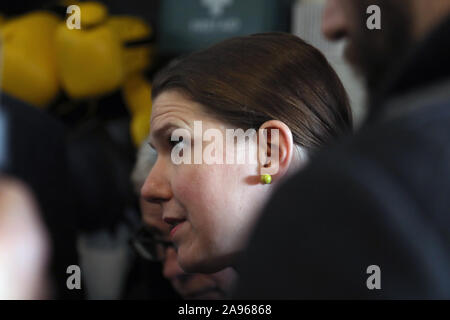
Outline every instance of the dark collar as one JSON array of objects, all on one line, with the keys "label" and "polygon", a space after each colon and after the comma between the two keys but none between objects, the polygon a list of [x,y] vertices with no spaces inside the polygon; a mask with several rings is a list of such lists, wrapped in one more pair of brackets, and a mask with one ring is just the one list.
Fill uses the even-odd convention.
[{"label": "dark collar", "polygon": [[370,122],[375,120],[384,113],[384,106],[386,102],[394,97],[401,96],[440,82],[450,78],[450,15],[447,19],[431,32],[428,36],[409,52],[401,64],[400,64],[389,73],[382,85],[374,96],[370,103],[370,111],[368,121]]}]

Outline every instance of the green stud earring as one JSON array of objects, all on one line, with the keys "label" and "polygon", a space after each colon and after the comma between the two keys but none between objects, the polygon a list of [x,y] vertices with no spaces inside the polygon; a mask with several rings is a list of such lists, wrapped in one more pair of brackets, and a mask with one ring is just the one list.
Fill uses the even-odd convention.
[{"label": "green stud earring", "polygon": [[265,175],[261,175],[261,182],[264,184],[270,184],[272,182],[272,178],[271,175],[267,174],[263,174]]}]

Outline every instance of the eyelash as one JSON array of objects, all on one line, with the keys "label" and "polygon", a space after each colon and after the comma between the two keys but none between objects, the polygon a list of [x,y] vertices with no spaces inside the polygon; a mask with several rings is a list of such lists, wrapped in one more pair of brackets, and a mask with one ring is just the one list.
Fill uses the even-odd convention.
[{"label": "eyelash", "polygon": [[180,136],[179,141],[172,141],[171,139],[171,135],[169,135],[167,139],[169,144],[171,147],[175,147],[178,144],[182,142],[183,142],[183,137],[181,137]]}]

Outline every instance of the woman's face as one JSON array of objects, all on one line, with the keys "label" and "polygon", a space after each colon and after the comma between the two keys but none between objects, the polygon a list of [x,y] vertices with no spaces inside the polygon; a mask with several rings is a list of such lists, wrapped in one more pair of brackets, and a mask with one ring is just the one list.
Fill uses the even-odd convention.
[{"label": "woman's face", "polygon": [[[186,129],[192,137],[191,141],[182,140],[181,144],[192,145],[192,159],[194,159],[193,141],[199,137],[198,132],[194,134],[194,121],[201,121],[203,134],[207,129],[217,129],[222,133],[225,141],[226,129],[236,129],[207,115],[204,107],[188,99],[180,93],[172,90],[161,93],[153,102],[150,137],[150,142],[158,154],[157,161],[149,174],[141,191],[142,196],[148,201],[161,204],[164,221],[176,225],[171,232],[171,239],[177,247],[178,260],[183,269],[188,272],[214,272],[230,265],[245,241],[249,231],[254,223],[258,212],[268,195],[271,185],[260,184],[259,166],[256,160],[251,164],[247,156],[244,164],[216,164],[206,164],[204,160],[199,164],[174,163],[171,154],[175,142],[171,141],[171,133],[178,128]],[[235,150],[242,150],[243,146],[234,141]],[[199,141],[204,149],[213,143]],[[223,156],[225,160],[227,150],[224,143]]]}]

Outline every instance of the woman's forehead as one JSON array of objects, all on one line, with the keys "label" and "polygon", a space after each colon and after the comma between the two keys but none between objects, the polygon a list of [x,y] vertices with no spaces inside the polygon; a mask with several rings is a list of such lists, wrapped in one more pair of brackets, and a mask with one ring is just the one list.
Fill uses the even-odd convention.
[{"label": "woman's forehead", "polygon": [[225,128],[227,125],[233,127],[218,119],[212,113],[207,111],[208,108],[197,102],[191,100],[184,94],[174,90],[170,90],[162,93],[155,99],[152,109],[151,122],[151,132],[155,131],[164,126],[168,123],[177,124],[181,127],[193,127],[195,121],[201,121],[205,127],[216,127]]},{"label": "woman's forehead", "polygon": [[201,105],[188,99],[183,95],[177,91],[166,91],[157,96],[157,97],[153,102],[151,118],[151,125],[153,128],[153,125],[168,117],[174,117],[189,118],[201,116],[202,112],[202,108]]}]

